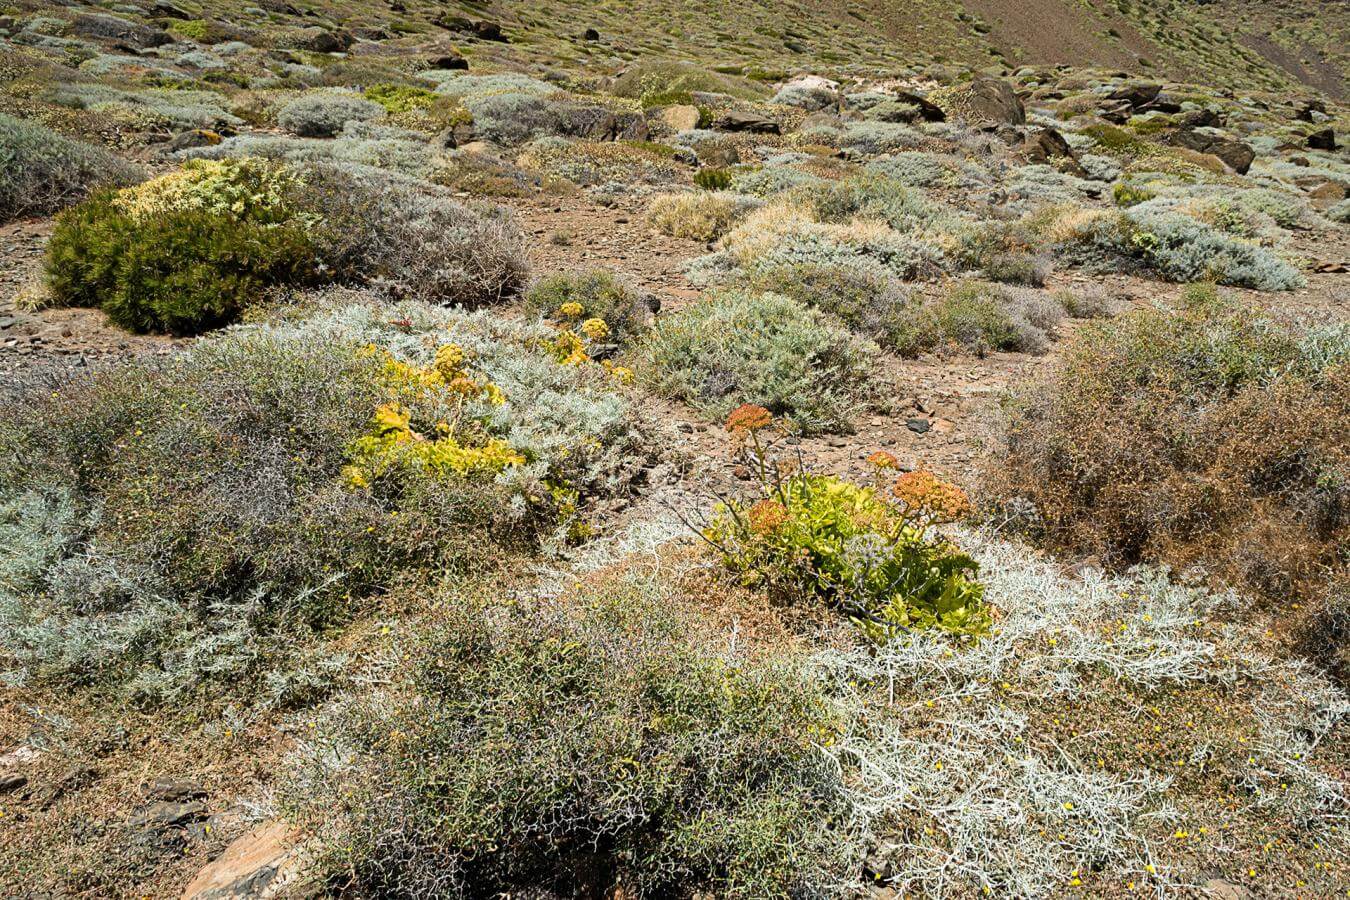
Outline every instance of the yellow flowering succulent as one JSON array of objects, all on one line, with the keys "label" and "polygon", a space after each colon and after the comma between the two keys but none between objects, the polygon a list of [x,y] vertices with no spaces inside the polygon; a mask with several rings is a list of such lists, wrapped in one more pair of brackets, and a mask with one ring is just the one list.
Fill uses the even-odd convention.
[{"label": "yellow flowering succulent", "polygon": [[386,473],[404,466],[418,466],[435,472],[464,476],[499,473],[508,467],[524,464],[525,457],[503,440],[492,438],[477,446],[462,443],[446,423],[437,423],[435,438],[428,438],[411,427],[411,411],[396,403],[386,403],[377,409],[365,434],[353,441],[348,453],[351,462],[342,470],[347,482],[354,487],[364,488]]},{"label": "yellow flowering succulent", "polygon": [[610,336],[610,329],[603,319],[597,318],[592,318],[585,321],[581,327],[582,332],[588,337],[594,340],[600,340]]},{"label": "yellow flowering succulent", "polygon": [[584,342],[576,333],[568,329],[559,332],[555,338],[549,343],[549,348],[560,363],[566,365],[579,365],[588,361],[590,357],[586,352]]},{"label": "yellow flowering succulent", "polygon": [[394,399],[376,408],[366,431],[348,447],[349,464],[342,472],[350,486],[364,488],[386,473],[411,465],[439,473],[460,475],[495,474],[526,461],[524,456],[506,441],[481,435],[481,429],[472,428],[473,438],[467,439],[456,415],[453,422],[435,422],[433,436],[425,436],[413,428],[413,412],[403,403],[448,393],[463,402],[479,398],[495,406],[505,402],[505,396],[495,384],[474,378],[468,370],[469,353],[454,343],[439,346],[430,367],[423,368],[405,362],[371,344],[361,351],[364,356],[383,355],[382,382]]},{"label": "yellow flowering succulent", "polygon": [[573,319],[578,318],[584,314],[584,308],[581,303],[574,301],[563,302],[557,311],[558,318],[569,319]]},{"label": "yellow flowering succulent", "polygon": [[432,367],[421,368],[399,360],[387,352],[369,345],[364,352],[368,354],[384,353],[385,357],[382,375],[387,386],[397,394],[419,395],[434,391],[447,390],[465,399],[482,399],[493,405],[502,405],[506,398],[497,386],[487,380],[479,381],[470,375],[467,368],[468,353],[457,344],[446,344],[437,349]]}]

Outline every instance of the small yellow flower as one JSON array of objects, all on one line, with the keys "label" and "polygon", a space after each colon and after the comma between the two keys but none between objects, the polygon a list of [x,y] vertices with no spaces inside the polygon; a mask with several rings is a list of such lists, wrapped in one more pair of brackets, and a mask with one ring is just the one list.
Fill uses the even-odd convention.
[{"label": "small yellow flower", "polygon": [[570,301],[562,304],[557,311],[558,318],[571,319],[580,317],[584,312],[584,307],[579,303],[574,301]]},{"label": "small yellow flower", "polygon": [[609,326],[601,318],[592,318],[587,320],[582,324],[581,329],[584,334],[594,340],[599,340],[609,336],[610,332]]}]

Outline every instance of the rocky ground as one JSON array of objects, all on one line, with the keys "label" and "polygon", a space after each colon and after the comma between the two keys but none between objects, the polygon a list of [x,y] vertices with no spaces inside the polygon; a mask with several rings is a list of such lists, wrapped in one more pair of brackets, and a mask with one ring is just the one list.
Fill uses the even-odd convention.
[{"label": "rocky ground", "polygon": [[[882,124],[848,103],[834,81],[824,107],[769,100],[787,77],[703,70],[691,89],[615,94],[636,51],[601,35],[547,36],[531,9],[513,10],[506,41],[473,5],[467,23],[437,12],[435,33],[421,31],[432,10],[415,9],[416,29],[363,20],[348,32],[337,19],[280,4],[285,33],[270,47],[258,36],[278,23],[236,28],[227,14],[205,18],[186,52],[235,53],[244,86],[194,70],[192,84],[217,97],[146,128],[137,105],[164,102],[163,73],[199,65],[160,55],[160,27],[108,36],[106,22],[55,28],[32,9],[0,17],[0,30],[47,54],[101,52],[56,75],[27,59],[6,82],[2,108],[117,147],[155,172],[174,171],[188,154],[247,139],[298,141],[278,125],[276,109],[304,94],[371,82],[463,71],[520,78],[533,52],[532,75],[569,89],[560,103],[594,116],[591,102],[615,109],[597,130],[564,132],[571,147],[622,151],[621,172],[516,170],[532,144],[496,144],[440,101],[392,114],[380,139],[412,146],[440,163],[482,156],[530,187],[484,196],[509,208],[524,234],[533,275],[601,269],[655,299],[659,317],[678,313],[708,294],[688,276],[689,263],[722,245],[664,234],[648,216],[654,193],[692,191],[695,171],[854,174],[883,153],[847,143],[847,128]],[[273,792],[287,757],[317,725],[311,709],[254,715],[231,708],[217,718],[170,717],[81,695],[76,701],[6,684],[0,705],[0,837],[22,831],[9,852],[42,871],[35,887],[0,877],[14,896],[283,897],[295,889],[309,860],[294,828],[278,816]],[[934,187],[925,194],[987,226],[1065,202],[1115,214],[1111,183],[1174,165],[1178,196],[1198,181],[1244,192],[1258,183],[1222,161],[1260,147],[1259,162],[1282,167],[1307,152],[1310,133],[1350,121],[1342,108],[1308,100],[1284,69],[1261,69],[1252,94],[1169,81],[1167,88],[1121,72],[1027,67],[982,98],[938,61],[857,79],[892,98],[952,100],[952,124],[910,118],[926,155],[984,168],[989,183]],[[1066,317],[1053,328],[1045,352],[972,352],[955,344],[908,357],[881,352],[874,373],[884,389],[838,433],[787,438],[783,446],[813,470],[864,480],[874,451],[893,452],[902,470],[929,470],[973,490],[999,433],[1001,404],[1010,393],[1053,371],[1086,319]],[[166,357],[192,347],[195,338],[127,333],[94,308],[42,308],[42,268],[53,217],[26,215],[0,225],[0,381],[5,387],[52,382],[125,359]],[[671,397],[648,395],[641,406],[664,442],[639,488],[603,509],[593,546],[538,565],[543,572],[607,557],[609,542],[679,532],[681,516],[746,488],[752,477],[720,422]],[[1225,293],[1280,320],[1350,322],[1350,228],[1322,218],[1350,188],[1343,169],[1297,181],[1262,173],[1316,223],[1279,228],[1260,218],[1258,245],[1291,261],[1306,283],[1289,292],[1227,287]],[[1151,895],[1226,898],[1340,896],[1345,866],[1284,830],[1251,846],[1256,824],[1225,812],[1231,845],[1272,870],[1225,870],[1224,845],[1194,851],[1184,882],[1148,887]],[[1104,26],[1124,28],[1101,61],[1123,67],[1167,46],[1139,12],[1066,20],[1042,3],[1022,20],[1008,3],[980,0],[955,31],[1016,43],[1040,61],[1055,52],[1095,53]],[[1056,260],[1041,292],[1099,290],[1123,311],[1151,305],[1177,306],[1186,285],[1140,270],[1103,272]],[[1121,757],[1142,765],[1167,742],[1153,716],[1186,735],[1193,726],[1185,701],[1222,716],[1225,699],[1206,695],[1178,700],[1164,713],[1143,693],[1122,695],[1130,736]],[[1117,696],[1106,692],[1046,702],[1046,745],[1093,742],[1092,707]],[[53,101],[48,85],[83,86],[91,68],[110,66],[89,83],[111,88],[127,64],[140,82],[137,102]],[[1083,889],[1076,868],[1042,896],[1139,896],[1145,870]],[[1069,196],[1008,189],[1022,170],[1045,162],[1050,175],[1071,175]],[[981,274],[975,267],[919,276],[905,286],[926,302]],[[836,11],[787,41],[836,39],[849,30],[847,14]],[[1335,42],[1305,23],[1258,56]],[[1064,557],[1047,565],[1097,591],[1097,560]],[[1281,657],[1286,635],[1255,629],[1241,648]],[[922,24],[918,18],[864,36],[867,52]],[[1089,132],[1107,123],[1131,125],[1127,151],[1103,150],[1115,132]],[[1248,734],[1215,726],[1214,741],[1242,757]],[[1340,710],[1331,699],[1311,714],[1336,740]],[[1313,83],[1335,82],[1336,62],[1319,57],[1304,74]],[[653,41],[646,5],[627,29],[633,42]],[[187,23],[192,13],[157,2],[149,20]],[[1180,120],[1212,108],[1223,110],[1223,129]],[[1089,180],[1079,159],[1093,156],[1118,174]],[[1050,660],[1060,632],[1051,629],[1028,640]],[[1215,809],[1238,810],[1237,788],[1225,783]],[[1245,59],[1249,51],[1226,45],[1214,65]],[[1104,619],[1092,625],[1111,642],[1121,624]],[[325,148],[359,142],[354,132],[323,139]],[[1082,714],[1089,723],[1061,735],[1061,723]],[[903,895],[880,883],[869,891],[880,900]],[[1206,150],[1184,154],[1158,133]],[[1168,63],[1175,71],[1191,52],[1173,48]],[[519,318],[522,304],[513,297],[498,311]],[[59,835],[59,853],[45,846],[44,833]],[[572,177],[564,191],[537,188]],[[1127,733],[1113,721],[1101,733]]]}]

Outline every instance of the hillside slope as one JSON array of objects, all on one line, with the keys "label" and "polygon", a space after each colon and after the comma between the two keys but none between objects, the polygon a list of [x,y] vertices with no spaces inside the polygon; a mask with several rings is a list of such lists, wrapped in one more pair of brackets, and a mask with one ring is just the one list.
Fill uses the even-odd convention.
[{"label": "hillside slope", "polygon": [[[920,61],[1013,67],[1025,64],[1074,64],[1152,71],[1163,77],[1202,80],[1237,89],[1287,89],[1301,83],[1336,97],[1345,96],[1350,60],[1344,1],[1283,0],[1279,2],[1166,0],[1146,4],[1125,0],[1094,4],[1080,0],[867,0],[859,3],[750,1],[736,4],[734,14],[710,0],[686,3],[669,0],[644,0],[620,5],[602,0],[565,0],[544,10],[536,4],[499,0],[489,4],[461,3],[467,14],[498,16],[515,36],[535,49],[548,48],[563,60],[652,54],[691,56],[710,63],[758,62],[789,68],[827,65],[877,67]],[[606,41],[588,46],[580,37],[586,28],[596,28]]]}]

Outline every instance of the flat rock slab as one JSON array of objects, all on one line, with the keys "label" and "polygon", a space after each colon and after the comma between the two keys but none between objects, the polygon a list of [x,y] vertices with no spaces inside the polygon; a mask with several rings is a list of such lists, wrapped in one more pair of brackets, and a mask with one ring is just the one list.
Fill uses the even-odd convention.
[{"label": "flat rock slab", "polygon": [[183,900],[262,900],[280,895],[283,890],[294,888],[303,877],[306,857],[294,831],[284,822],[275,821],[263,824],[232,842],[219,857],[200,871],[184,890]]}]

